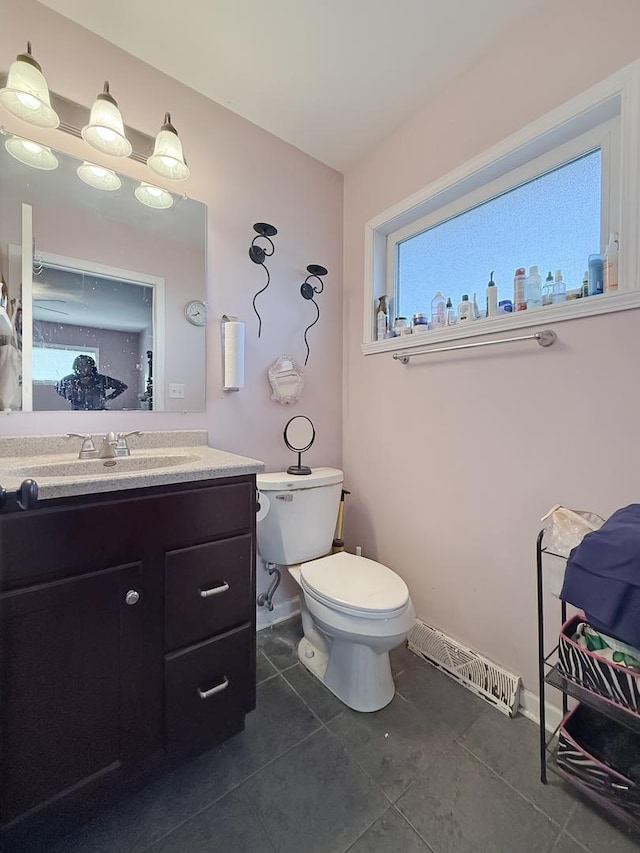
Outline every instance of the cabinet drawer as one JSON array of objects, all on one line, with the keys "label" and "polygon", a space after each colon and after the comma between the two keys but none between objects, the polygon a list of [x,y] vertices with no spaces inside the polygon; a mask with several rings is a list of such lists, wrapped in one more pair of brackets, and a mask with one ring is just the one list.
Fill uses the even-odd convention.
[{"label": "cabinet drawer", "polygon": [[228,730],[234,722],[255,707],[255,638],[251,626],[232,631],[222,636],[165,657],[165,723],[166,745],[169,750],[214,745],[220,738],[220,734]]},{"label": "cabinet drawer", "polygon": [[253,600],[252,579],[253,553],[251,534],[174,551],[167,554],[165,568],[165,650],[171,651],[219,633],[243,622],[251,620]]}]

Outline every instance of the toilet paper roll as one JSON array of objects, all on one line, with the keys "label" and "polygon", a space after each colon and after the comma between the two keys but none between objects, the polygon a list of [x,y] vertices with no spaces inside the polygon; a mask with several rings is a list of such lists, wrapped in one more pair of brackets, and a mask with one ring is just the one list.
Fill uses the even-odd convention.
[{"label": "toilet paper roll", "polygon": [[237,321],[227,321],[222,323],[223,335],[223,361],[224,375],[223,386],[224,390],[238,390],[244,387],[244,350],[245,328],[244,323]]},{"label": "toilet paper roll", "polygon": [[269,511],[270,507],[270,501],[265,493],[259,493],[259,499],[260,508],[256,515],[256,522],[260,522],[261,520],[265,518]]}]

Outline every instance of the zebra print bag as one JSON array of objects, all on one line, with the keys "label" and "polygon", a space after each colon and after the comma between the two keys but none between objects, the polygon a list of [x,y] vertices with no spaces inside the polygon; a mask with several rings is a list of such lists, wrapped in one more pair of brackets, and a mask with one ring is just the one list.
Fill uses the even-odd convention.
[{"label": "zebra print bag", "polygon": [[573,680],[611,702],[636,714],[640,714],[640,673],[606,660],[581,646],[572,639],[579,622],[584,621],[584,617],[576,616],[568,620],[562,628],[559,640],[558,656],[559,660],[558,665],[560,670]]},{"label": "zebra print bag", "polygon": [[608,752],[611,763],[624,762],[624,747],[628,738],[636,736],[624,732],[624,727],[604,717],[594,710],[579,704],[564,718],[559,731],[557,758],[558,767],[585,786],[636,818],[640,818],[640,788],[630,779],[621,772],[622,767],[615,767],[605,762]]}]

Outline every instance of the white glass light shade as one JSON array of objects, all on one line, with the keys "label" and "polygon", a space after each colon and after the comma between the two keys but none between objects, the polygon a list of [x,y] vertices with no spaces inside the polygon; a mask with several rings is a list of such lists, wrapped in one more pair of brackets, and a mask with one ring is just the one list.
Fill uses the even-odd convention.
[{"label": "white glass light shade", "polygon": [[149,207],[156,209],[170,209],[173,205],[173,196],[167,191],[144,182],[142,182],[135,190],[135,196],[139,201]]},{"label": "white glass light shade", "polygon": [[148,158],[147,163],[150,169],[160,176],[174,180],[186,180],[190,175],[190,171],[185,161],[181,142],[174,127],[171,123],[170,115],[168,112],[165,116],[165,122],[156,137],[153,154]]},{"label": "white glass light shade", "polygon": [[85,183],[94,188],[107,191],[113,191],[118,190],[121,186],[121,181],[117,174],[113,171],[86,161],[76,169],[79,178]]},{"label": "white glass light shade", "polygon": [[31,55],[31,47],[28,43],[26,54],[20,54],[10,66],[5,87],[0,90],[0,103],[13,115],[32,125],[49,128],[55,128],[59,126],[60,120],[57,114],[51,106],[48,87],[39,65]]},{"label": "white glass light shade", "polygon": [[51,149],[30,140],[15,136],[11,136],[5,142],[5,147],[9,154],[20,162],[31,167],[44,170],[55,170],[58,166],[58,161]]},{"label": "white glass light shade", "polygon": [[89,124],[82,129],[81,134],[84,140],[95,149],[113,156],[129,156],[132,151],[132,146],[125,136],[124,131],[123,121],[116,102],[109,92],[109,84],[105,81],[104,90],[98,96],[91,109]]}]

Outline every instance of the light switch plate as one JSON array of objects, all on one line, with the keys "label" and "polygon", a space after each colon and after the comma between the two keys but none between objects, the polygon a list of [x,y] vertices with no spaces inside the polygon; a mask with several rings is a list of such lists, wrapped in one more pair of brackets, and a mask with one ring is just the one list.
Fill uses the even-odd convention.
[{"label": "light switch plate", "polygon": [[169,399],[183,399],[185,396],[185,385],[180,383],[169,383]]}]

